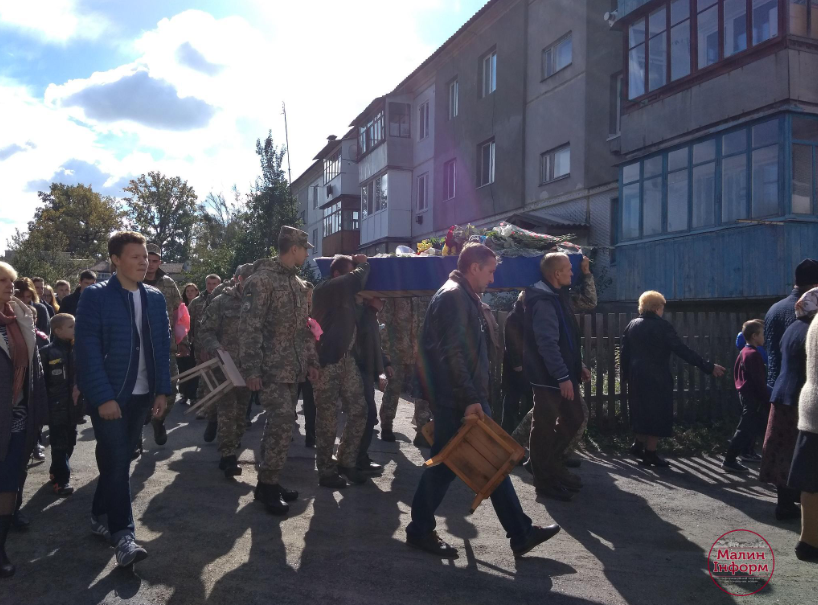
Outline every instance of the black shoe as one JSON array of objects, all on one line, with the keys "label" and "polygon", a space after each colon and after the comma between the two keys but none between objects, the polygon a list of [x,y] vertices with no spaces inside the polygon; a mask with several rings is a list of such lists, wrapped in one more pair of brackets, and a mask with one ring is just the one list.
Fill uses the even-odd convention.
[{"label": "black shoe", "polygon": [[338,470],[339,474],[345,476],[350,483],[359,484],[364,484],[367,480],[367,476],[366,476],[355,468],[340,467],[339,465]]},{"label": "black shoe", "polygon": [[238,464],[236,456],[228,456],[226,457],[222,457],[219,464],[219,468],[223,471],[227,479],[242,475],[242,469]]},{"label": "black shoe", "polygon": [[280,488],[277,484],[272,484],[258,483],[255,490],[254,495],[255,499],[262,502],[270,513],[277,515],[286,515],[289,511],[289,506],[281,499]]},{"label": "black shoe", "polygon": [[455,559],[459,557],[456,549],[441,539],[435,530],[424,536],[419,538],[411,535],[407,532],[406,543],[410,546],[420,549],[443,558]]},{"label": "black shoe", "polygon": [[298,492],[295,490],[290,490],[280,485],[277,486],[279,491],[281,499],[285,502],[290,502],[294,501],[298,499]]},{"label": "black shoe", "polygon": [[382,428],[380,435],[380,439],[385,442],[393,443],[396,442],[396,438],[391,428]]},{"label": "black shoe", "polygon": [[319,486],[326,487],[336,489],[342,489],[347,487],[347,482],[339,473],[334,475],[327,475],[319,477]]},{"label": "black shoe", "polygon": [[206,443],[213,442],[216,438],[218,426],[217,422],[212,422],[208,421],[203,438]]},{"label": "black shoe", "polygon": [[357,466],[357,470],[363,473],[370,474],[375,474],[380,475],[384,471],[383,466],[374,462],[368,457],[358,462]]},{"label": "black shoe", "polygon": [[753,451],[749,453],[745,453],[740,456],[741,461],[745,463],[749,463],[753,464],[761,462],[761,456]]},{"label": "black shoe", "polygon": [[305,447],[310,448],[314,448],[315,446],[315,436],[313,435],[306,435],[305,440]]},{"label": "black shoe", "polygon": [[419,448],[432,448],[423,434],[420,430],[418,430],[415,437],[413,441],[413,445]]},{"label": "black shoe", "polygon": [[795,548],[796,557],[800,560],[805,561],[818,562],[818,547],[813,546],[802,541],[799,541]]},{"label": "black shoe", "polygon": [[580,468],[582,461],[577,457],[565,456],[562,461],[563,465],[568,468]]},{"label": "black shoe", "polygon": [[570,502],[573,497],[573,493],[567,489],[561,484],[561,483],[558,482],[552,483],[542,487],[537,487],[535,491],[537,495],[565,502]]},{"label": "black shoe", "polygon": [[734,458],[730,459],[726,458],[721,465],[722,470],[729,472],[736,473],[746,473],[749,469]]},{"label": "black shoe", "polygon": [[799,519],[801,518],[801,511],[799,507],[794,504],[788,505],[777,505],[775,509],[775,518],[779,521],[785,521]]},{"label": "black shoe", "polygon": [[668,461],[661,457],[654,451],[645,450],[644,458],[639,463],[645,466],[653,466],[662,468],[671,466]]},{"label": "black shoe", "polygon": [[524,545],[517,549],[512,549],[515,558],[523,556],[539,545],[547,541],[556,535],[561,530],[560,526],[556,524],[545,527],[533,526],[531,531]]},{"label": "black shoe", "polygon": [[152,424],[154,435],[154,439],[157,446],[163,446],[167,441],[167,435],[163,420],[153,419]]},{"label": "black shoe", "polygon": [[629,449],[629,453],[633,456],[641,459],[645,453],[645,447],[644,443],[637,440],[636,439]]}]

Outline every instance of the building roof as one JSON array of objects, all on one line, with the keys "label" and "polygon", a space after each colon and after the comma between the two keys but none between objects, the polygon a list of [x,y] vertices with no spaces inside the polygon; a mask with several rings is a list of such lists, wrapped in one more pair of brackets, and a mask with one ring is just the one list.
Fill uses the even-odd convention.
[{"label": "building roof", "polygon": [[290,188],[292,189],[296,188],[296,186],[301,180],[310,175],[318,167],[322,167],[322,161],[315,161],[300,175],[290,183]]},{"label": "building roof", "polygon": [[327,143],[321,151],[315,156],[314,160],[322,160],[325,158],[339,146],[343,140],[354,139],[356,136],[354,128],[351,128],[342,138],[338,139],[339,138],[328,139]]},{"label": "building roof", "polygon": [[385,96],[380,96],[371,101],[369,105],[349,124],[350,128],[356,126],[358,122],[362,119],[375,108],[379,104],[384,102]]}]

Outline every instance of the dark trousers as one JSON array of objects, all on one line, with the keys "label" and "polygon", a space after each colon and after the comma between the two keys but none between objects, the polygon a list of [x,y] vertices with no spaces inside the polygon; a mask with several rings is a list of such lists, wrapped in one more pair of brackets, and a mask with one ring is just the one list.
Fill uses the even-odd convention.
[{"label": "dark trousers", "polygon": [[54,482],[61,487],[65,486],[70,480],[70,466],[69,461],[74,449],[76,442],[76,425],[49,425],[49,438],[51,446],[51,456],[52,460],[49,472],[54,478]]},{"label": "dark trousers", "polygon": [[302,404],[305,420],[305,433],[307,437],[315,438],[315,432],[316,410],[313,390],[313,386],[309,380],[305,380],[304,382],[299,384],[299,395],[303,396],[303,404]]},{"label": "dark trousers", "polygon": [[523,372],[516,372],[508,368],[503,385],[504,389],[503,396],[503,410],[501,426],[507,432],[511,434],[523,418],[533,406],[533,395],[531,385],[525,378]]},{"label": "dark trousers", "polygon": [[742,414],[725,456],[726,459],[731,460],[735,459],[739,454],[746,453],[751,449],[752,444],[758,435],[762,425],[761,410],[763,404],[759,403],[756,399],[743,393],[739,393],[739,397],[742,407]]},{"label": "dark trousers", "polygon": [[378,423],[378,413],[375,398],[375,385],[374,378],[370,372],[361,368],[364,395],[367,405],[367,420],[358,455],[358,466],[366,466],[368,463],[368,450],[371,444],[374,434],[374,428]]},{"label": "dark trousers", "polygon": [[[424,470],[412,502],[411,521],[406,530],[407,534],[421,538],[436,528],[435,512],[442,502],[449,486],[456,476],[444,463]],[[491,495],[491,501],[497,516],[510,539],[512,548],[516,548],[524,543],[532,528],[532,521],[523,511],[510,478],[506,477]],[[460,428],[463,415],[461,411],[438,405],[436,411],[434,422],[434,443],[431,449],[431,457],[436,456]],[[490,416],[489,407],[484,405],[484,412]]]},{"label": "dark trousers", "polygon": [[[178,386],[183,398],[189,401],[195,401],[199,382],[199,377],[187,381]],[[194,368],[196,364],[193,347],[191,345],[191,355],[184,357],[178,357],[177,362],[179,373],[187,371]]]},{"label": "dark trousers", "polygon": [[574,400],[568,400],[563,398],[559,389],[534,387],[534,408],[529,447],[535,486],[542,487],[554,481],[562,469],[560,458],[578,431],[583,421],[583,414],[578,385],[574,384]]},{"label": "dark trousers", "polygon": [[97,517],[107,514],[109,530],[114,544],[123,536],[135,534],[131,505],[130,478],[130,466],[132,453],[141,439],[141,433],[144,421],[151,407],[151,399],[149,395],[131,396],[127,404],[120,406],[121,418],[114,420],[105,420],[100,417],[97,408],[91,408],[90,413],[96,440],[96,457],[99,473],[99,477],[92,505],[92,514]]}]

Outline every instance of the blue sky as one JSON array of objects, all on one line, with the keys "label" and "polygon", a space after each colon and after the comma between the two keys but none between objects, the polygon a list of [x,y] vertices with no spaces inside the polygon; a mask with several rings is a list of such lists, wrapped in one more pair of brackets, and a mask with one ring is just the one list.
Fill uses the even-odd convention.
[{"label": "blue sky", "polygon": [[0,0],[0,176],[5,188],[0,210],[0,251],[15,228],[24,228],[38,203],[37,192],[53,181],[90,184],[105,194],[119,196],[129,178],[154,169],[189,180],[201,198],[211,191],[229,193],[234,184],[244,191],[258,172],[253,142],[271,129],[278,144],[284,141],[281,102],[287,103],[293,176],[306,169],[328,134],[343,134],[351,120],[375,97],[389,91],[486,2],[482,0],[374,0],[293,2],[289,0],[141,0],[137,2],[107,0]]}]

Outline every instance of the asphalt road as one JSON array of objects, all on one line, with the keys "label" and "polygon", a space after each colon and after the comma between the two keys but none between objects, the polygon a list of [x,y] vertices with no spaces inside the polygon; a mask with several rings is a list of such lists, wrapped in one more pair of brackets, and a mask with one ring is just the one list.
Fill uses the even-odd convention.
[{"label": "asphalt road", "polygon": [[[774,494],[753,477],[724,476],[714,459],[679,459],[672,469],[647,470],[624,458],[585,454],[580,472],[586,486],[572,504],[538,500],[525,470],[518,469],[512,477],[526,512],[539,524],[560,523],[563,532],[522,559],[515,561],[489,501],[482,504],[473,516],[467,513],[474,494],[456,480],[438,513],[438,531],[459,549],[461,558],[449,563],[405,546],[404,532],[425,452],[412,446],[411,406],[402,401],[396,426],[399,443],[387,445],[376,438],[370,455],[387,468],[383,476],[366,485],[335,492],[318,487],[312,450],[303,447],[303,434],[295,433],[282,483],[302,494],[286,519],[270,516],[253,498],[255,454],[261,434],[262,415],[244,438],[243,476],[228,482],[218,470],[216,446],[202,442],[205,423],[184,415],[179,405],[170,416],[168,444],[156,448],[149,428],[145,433],[145,454],[133,467],[132,485],[138,541],[148,549],[149,558],[131,570],[116,569],[112,550],[89,532],[89,514],[96,477],[91,424],[84,425],[72,462],[76,493],[68,499],[55,499],[47,484],[48,463],[31,466],[23,510],[33,519],[30,531],[11,533],[7,549],[18,568],[14,579],[0,581],[0,605],[128,603],[188,605],[320,603],[351,604],[590,604],[780,603],[790,605],[816,603],[818,568],[794,558],[798,524],[776,522],[772,515]],[[756,531],[769,542],[775,554],[775,574],[763,592],[749,597],[732,597],[721,591],[709,577],[707,557],[713,542],[727,531],[740,528]]]}]

